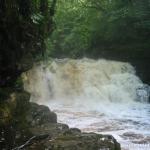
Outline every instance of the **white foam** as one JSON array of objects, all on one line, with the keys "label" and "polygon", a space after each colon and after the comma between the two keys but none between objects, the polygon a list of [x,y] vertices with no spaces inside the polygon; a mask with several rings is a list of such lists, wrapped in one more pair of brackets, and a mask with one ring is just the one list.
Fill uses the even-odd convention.
[{"label": "white foam", "polygon": [[[116,137],[123,147],[129,150],[134,150],[139,148],[139,145],[132,143],[137,140],[135,136],[134,141],[125,139],[121,136],[127,132],[132,132],[140,134],[145,138],[146,142],[149,136],[150,138],[150,105],[146,103],[149,98],[149,87],[143,84],[141,80],[136,76],[134,68],[128,63],[104,60],[95,60],[84,58],[86,59],[75,60],[69,59],[55,60],[45,63],[41,63],[35,66],[29,71],[23,74],[24,83],[24,87],[27,91],[31,93],[31,101],[47,105],[58,114],[58,118],[59,122],[67,123],[71,127],[77,127],[87,132],[93,131],[98,133],[111,134]],[[139,149],[140,150],[147,150],[145,145],[145,149]],[[143,140],[141,137],[140,142]]]}]

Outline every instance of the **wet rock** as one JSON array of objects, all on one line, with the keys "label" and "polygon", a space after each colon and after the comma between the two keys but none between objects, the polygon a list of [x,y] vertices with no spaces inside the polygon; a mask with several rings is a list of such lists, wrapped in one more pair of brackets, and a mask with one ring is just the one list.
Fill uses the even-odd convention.
[{"label": "wet rock", "polygon": [[25,113],[26,111],[27,113],[27,107],[25,107],[29,105],[29,102],[30,94],[26,92],[22,91],[18,92],[12,92],[4,102],[0,103],[0,125],[4,125],[9,124],[11,120],[21,115]]},{"label": "wet rock", "polygon": [[98,150],[102,149],[109,150],[121,150],[120,147],[120,146],[112,136],[106,136],[100,135],[93,133],[82,133],[78,134],[62,134],[54,138],[53,137],[37,143],[35,143],[29,147],[28,146],[28,150],[46,150],[44,149],[51,150]]},{"label": "wet rock", "polygon": [[[26,140],[25,137],[24,133],[28,134],[27,133],[27,123],[25,119],[26,113],[28,109],[29,103],[30,94],[26,92],[22,91],[18,92],[19,91],[13,91],[8,97],[0,106],[0,116],[1,114],[0,121],[0,148],[5,149],[11,149],[15,144],[16,143],[21,140]],[[20,138],[17,138],[18,137]]]},{"label": "wet rock", "polygon": [[149,147],[150,141],[150,137],[148,136],[149,137],[144,137],[140,139],[133,140],[132,142],[136,144],[141,144],[146,145],[146,143]]},{"label": "wet rock", "polygon": [[81,134],[81,130],[80,130],[77,128],[71,128],[65,133],[69,134],[73,134],[78,135],[76,134]]},{"label": "wet rock", "polygon": [[40,125],[47,123],[56,123],[57,121],[57,117],[55,113],[50,111],[48,107],[43,105],[39,105],[35,103],[31,103],[30,106],[30,108],[27,114],[26,118],[28,122],[31,126],[35,126]]},{"label": "wet rock", "polygon": [[60,134],[62,134],[68,131],[69,129],[68,125],[64,124],[56,123],[46,123],[48,124],[44,124],[33,127],[29,129],[33,136],[37,136],[43,134],[48,134],[53,137],[56,137]]},{"label": "wet rock", "polygon": [[[121,150],[120,148],[120,144],[110,135],[103,135],[92,133],[81,133],[81,131],[79,129],[75,128],[69,128],[67,125],[58,123],[49,123],[45,124],[39,125],[33,128],[30,128],[31,134],[32,132],[32,137],[26,142],[21,146],[26,145],[26,150],[101,150]],[[36,137],[41,137],[42,134],[44,137],[46,136],[46,138],[35,138]]]},{"label": "wet rock", "polygon": [[140,88],[136,89],[136,93],[137,95],[138,101],[145,102],[150,102],[150,86],[146,84],[143,85],[138,87]]},{"label": "wet rock", "polygon": [[138,134],[133,132],[127,132],[123,134],[122,137],[127,140],[128,139],[132,140],[137,139],[143,139],[144,138],[142,134]]}]

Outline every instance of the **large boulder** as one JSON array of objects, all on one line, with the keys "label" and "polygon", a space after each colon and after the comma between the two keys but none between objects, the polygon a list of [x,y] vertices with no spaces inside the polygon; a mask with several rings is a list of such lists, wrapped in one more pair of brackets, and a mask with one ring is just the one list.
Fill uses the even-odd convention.
[{"label": "large boulder", "polygon": [[30,103],[30,108],[26,116],[26,119],[30,126],[36,126],[48,123],[57,123],[57,117],[55,113],[51,111],[50,110],[47,106],[41,105],[39,105],[35,103]]}]

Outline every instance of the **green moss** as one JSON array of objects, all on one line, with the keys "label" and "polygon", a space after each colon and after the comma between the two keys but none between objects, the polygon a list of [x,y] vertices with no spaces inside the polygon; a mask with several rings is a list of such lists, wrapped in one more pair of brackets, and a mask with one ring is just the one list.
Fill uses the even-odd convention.
[{"label": "green moss", "polygon": [[6,103],[2,104],[0,106],[0,125],[5,125],[9,124],[9,123],[12,118],[12,116],[10,108],[8,104]]}]

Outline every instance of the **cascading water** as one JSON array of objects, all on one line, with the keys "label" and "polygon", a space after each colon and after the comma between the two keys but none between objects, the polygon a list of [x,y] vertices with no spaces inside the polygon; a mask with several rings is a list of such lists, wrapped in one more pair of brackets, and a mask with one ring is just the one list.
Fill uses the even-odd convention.
[{"label": "cascading water", "polygon": [[148,85],[144,85],[141,81],[135,74],[134,68],[128,63],[104,60],[94,60],[85,58],[85,59],[76,60],[68,59],[57,59],[44,63],[37,64],[29,71],[23,74],[24,84],[24,89],[31,93],[31,100],[40,104],[45,104],[47,105],[58,114],[59,122],[67,123],[71,127],[77,127],[86,132],[94,131],[95,132],[114,135],[122,145],[122,147],[128,150],[145,150],[150,149],[150,126],[150,106],[147,102],[149,101],[149,93],[150,89]]}]

